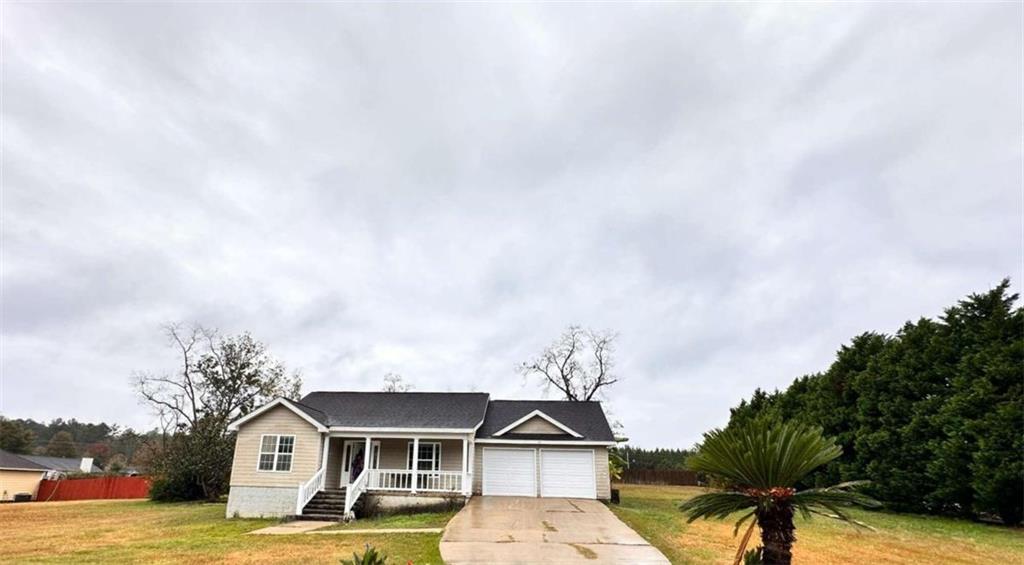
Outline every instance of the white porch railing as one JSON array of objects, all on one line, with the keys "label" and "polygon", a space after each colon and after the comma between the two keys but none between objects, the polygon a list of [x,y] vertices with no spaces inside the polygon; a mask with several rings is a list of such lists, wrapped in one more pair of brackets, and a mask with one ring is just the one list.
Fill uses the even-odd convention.
[{"label": "white porch railing", "polygon": [[417,472],[416,489],[413,488],[413,470],[370,469],[366,489],[371,490],[394,490],[436,492],[461,492],[463,484],[463,473],[459,471],[428,471],[422,470]]},{"label": "white porch railing", "polygon": [[348,485],[346,491],[345,504],[344,508],[346,519],[350,519],[352,515],[352,509],[361,494],[366,490],[370,469],[364,469],[352,483]]},{"label": "white porch railing", "polygon": [[299,486],[297,496],[295,515],[301,515],[304,507],[318,492],[324,488],[325,484],[325,474],[326,469],[322,467],[305,483]]},{"label": "white porch railing", "polygon": [[371,469],[368,484],[368,489],[375,490],[411,490],[412,482],[412,470]]}]

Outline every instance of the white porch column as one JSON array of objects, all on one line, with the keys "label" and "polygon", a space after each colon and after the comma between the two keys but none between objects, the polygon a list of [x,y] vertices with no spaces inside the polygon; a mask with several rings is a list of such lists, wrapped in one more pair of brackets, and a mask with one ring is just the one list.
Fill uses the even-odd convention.
[{"label": "white porch column", "polygon": [[418,480],[418,459],[419,437],[413,439],[412,457],[411,492],[415,494],[417,490]]},{"label": "white porch column", "polygon": [[475,442],[472,438],[469,442],[470,449],[468,465],[469,471],[469,484],[467,490],[468,494],[472,496],[473,490],[473,485],[475,481]]},{"label": "white porch column", "polygon": [[468,462],[468,449],[469,443],[468,438],[463,438],[462,443],[462,465],[461,470],[462,474],[461,481],[461,491],[464,496],[468,496],[469,492],[468,485],[469,476],[468,469],[469,471]]},{"label": "white porch column", "polygon": [[[371,469],[372,461],[372,438],[368,436],[365,439],[365,443],[364,458],[363,467],[364,471]],[[369,479],[369,471],[367,471],[367,475]]]},{"label": "white porch column", "polygon": [[320,464],[320,468],[323,469],[327,468],[329,453],[330,435],[325,432],[324,437],[322,452],[322,458]]}]

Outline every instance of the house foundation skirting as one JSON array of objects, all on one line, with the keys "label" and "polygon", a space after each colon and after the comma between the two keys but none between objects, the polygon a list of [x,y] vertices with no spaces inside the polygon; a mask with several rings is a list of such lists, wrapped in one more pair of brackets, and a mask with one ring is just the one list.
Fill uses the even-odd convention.
[{"label": "house foundation skirting", "polygon": [[363,510],[362,515],[367,516],[430,511],[442,511],[458,509],[466,504],[468,497],[455,493],[450,494],[440,493],[421,493],[376,491],[364,493]]},{"label": "house foundation skirting", "polygon": [[245,486],[230,486],[226,513],[226,517],[257,518],[283,517],[295,514],[296,498],[296,487],[267,487]]}]

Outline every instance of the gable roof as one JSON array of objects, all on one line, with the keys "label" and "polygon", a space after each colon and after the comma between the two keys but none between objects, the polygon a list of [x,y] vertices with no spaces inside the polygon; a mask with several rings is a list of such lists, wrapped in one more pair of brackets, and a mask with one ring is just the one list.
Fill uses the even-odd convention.
[{"label": "gable roof", "polygon": [[[28,455],[21,455],[20,457],[42,466],[47,470],[69,472],[77,472],[81,471],[82,458],[70,458],[46,456]],[[93,462],[89,473],[101,473],[102,469]]]},{"label": "gable roof", "polygon": [[[560,440],[565,441],[614,442],[614,437],[600,403],[595,401],[583,402],[523,400],[492,400],[489,404],[484,424],[478,429],[476,437],[482,439]],[[518,434],[506,429],[512,425],[529,419],[536,410],[580,435],[576,438],[570,434]]]},{"label": "gable roof", "polygon": [[576,432],[569,427],[549,416],[539,409],[536,409],[511,423],[493,434],[495,436],[502,436],[511,433],[515,433],[514,430],[535,418],[541,419],[562,432],[561,433],[570,435],[580,439],[582,435]]},{"label": "gable roof", "polygon": [[449,393],[415,392],[392,393],[382,392],[319,392],[309,393],[294,405],[329,428],[384,429],[431,429],[472,430],[482,422],[487,408],[489,395],[485,393]]},{"label": "gable roof", "polygon": [[255,418],[277,406],[281,406],[291,411],[315,427],[319,432],[327,432],[326,421],[326,415],[318,411],[308,407],[300,407],[296,402],[280,397],[259,407],[254,410],[230,423],[227,428],[230,431],[237,431],[238,427],[246,422]]},{"label": "gable roof", "polygon": [[8,452],[4,450],[0,449],[0,469],[9,470],[19,470],[46,471],[50,469],[29,460],[24,456]]}]

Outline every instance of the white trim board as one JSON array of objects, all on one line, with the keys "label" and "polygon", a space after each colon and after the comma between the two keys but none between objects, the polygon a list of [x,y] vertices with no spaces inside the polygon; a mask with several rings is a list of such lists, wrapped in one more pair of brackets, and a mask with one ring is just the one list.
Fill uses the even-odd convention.
[{"label": "white trim board", "polygon": [[312,425],[320,432],[326,432],[329,430],[319,422],[297,407],[290,401],[284,398],[278,398],[270,402],[237,419],[229,424],[227,429],[230,431],[237,431],[241,425],[257,417],[267,411],[277,406],[284,406],[299,416]]},{"label": "white trim board", "polygon": [[535,417],[539,417],[572,436],[578,438],[582,438],[583,436],[540,410],[536,409],[502,429],[491,435],[496,436],[501,436],[529,420]]},{"label": "white trim board", "polygon": [[329,430],[332,434],[345,433],[365,434],[384,433],[428,434],[431,433],[454,434],[469,434],[475,431],[473,428],[415,428],[390,427],[352,427],[332,426]]},{"label": "white trim board", "polygon": [[566,448],[570,448],[576,446],[584,447],[599,446],[613,446],[617,443],[613,441],[583,441],[561,440],[531,440],[509,439],[476,439],[475,442],[482,444],[507,444],[530,445],[544,445],[561,446]]}]

